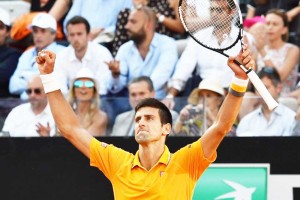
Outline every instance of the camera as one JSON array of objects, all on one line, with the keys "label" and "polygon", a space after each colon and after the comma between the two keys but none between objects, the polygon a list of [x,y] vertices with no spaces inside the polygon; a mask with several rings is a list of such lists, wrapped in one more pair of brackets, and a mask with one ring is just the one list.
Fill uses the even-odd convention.
[{"label": "camera", "polygon": [[201,112],[200,108],[197,106],[192,107],[189,111],[190,115],[193,116],[199,115]]}]

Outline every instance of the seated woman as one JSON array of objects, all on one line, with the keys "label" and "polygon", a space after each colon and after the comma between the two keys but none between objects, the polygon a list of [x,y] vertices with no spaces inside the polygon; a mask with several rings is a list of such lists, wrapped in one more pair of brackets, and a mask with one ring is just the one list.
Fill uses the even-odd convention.
[{"label": "seated woman", "polygon": [[272,9],[267,12],[265,20],[266,34],[266,43],[257,41],[256,43],[256,47],[258,51],[257,62],[257,71],[261,70],[261,68],[265,66],[272,67],[276,68],[280,75],[283,86],[282,96],[287,96],[290,92],[294,90],[296,86],[298,78],[298,67],[300,54],[299,49],[296,45],[286,42],[288,38],[288,18],[285,12],[278,9]]},{"label": "seated woman", "polygon": [[200,82],[199,87],[193,90],[188,98],[188,104],[181,110],[176,122],[174,125],[174,130],[173,130],[176,135],[201,136],[205,131],[208,128],[212,125],[216,118],[225,93],[223,88],[218,81],[209,79],[205,79]]},{"label": "seated woman", "polygon": [[69,102],[72,107],[76,113],[81,125],[87,130],[88,130],[91,135],[96,136],[104,136],[106,133],[106,129],[108,121],[107,114],[100,110],[100,100],[98,94],[98,87],[93,75],[91,71],[87,68],[82,68],[78,73],[76,77],[73,82],[72,86],[70,87],[69,98]]}]

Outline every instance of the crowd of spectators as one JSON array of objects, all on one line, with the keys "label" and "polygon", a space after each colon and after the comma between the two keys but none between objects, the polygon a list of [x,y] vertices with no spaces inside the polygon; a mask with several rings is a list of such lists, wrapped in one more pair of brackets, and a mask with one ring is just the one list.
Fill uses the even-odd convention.
[{"label": "crowd of spectators", "polygon": [[[179,19],[178,8],[179,0],[128,0],[106,1],[84,0],[26,0],[30,5],[28,12],[13,20],[9,12],[0,6],[0,100],[10,98],[28,102],[12,109],[5,120],[2,131],[2,135],[19,136],[50,136],[59,135],[49,112],[46,97],[37,75],[38,69],[35,60],[37,53],[44,49],[50,50],[56,53],[55,72],[59,78],[62,91],[76,113],[81,124],[94,136],[132,136],[133,109],[139,100],[149,97],[154,97],[165,103],[172,111],[174,126],[173,135],[199,135],[213,124],[217,112],[228,87],[233,74],[226,66],[226,57],[204,48],[188,37]],[[300,50],[300,0],[282,1],[263,0],[265,1],[248,0],[239,2],[248,6],[244,14],[245,28],[256,63],[255,69],[274,98],[280,102],[280,106],[273,111],[268,111],[251,84],[244,98],[240,115],[228,136],[284,136],[299,135],[300,119],[300,85],[299,78]],[[239,44],[226,53],[234,55],[241,49]],[[27,117],[18,116],[20,110]],[[276,121],[285,122],[286,127]]]}]

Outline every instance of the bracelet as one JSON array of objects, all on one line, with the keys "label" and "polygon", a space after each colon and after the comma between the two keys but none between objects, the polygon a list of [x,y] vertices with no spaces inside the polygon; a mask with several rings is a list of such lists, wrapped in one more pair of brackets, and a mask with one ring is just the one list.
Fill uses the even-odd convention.
[{"label": "bracelet", "polygon": [[44,88],[45,93],[49,93],[60,89],[60,84],[57,80],[56,75],[55,77],[54,73],[49,73],[51,74],[40,75],[40,77],[42,81]]},{"label": "bracelet", "polygon": [[230,87],[231,88],[237,92],[246,92],[249,80],[250,79],[243,80],[245,79],[240,79],[234,76],[232,79]]}]

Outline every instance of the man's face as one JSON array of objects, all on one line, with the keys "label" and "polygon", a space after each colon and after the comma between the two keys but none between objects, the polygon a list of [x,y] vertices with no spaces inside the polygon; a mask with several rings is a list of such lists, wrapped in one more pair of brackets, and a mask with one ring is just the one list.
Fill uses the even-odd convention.
[{"label": "man's face", "polygon": [[87,33],[85,25],[82,23],[78,24],[69,24],[67,28],[67,32],[68,34],[67,36],[68,40],[75,50],[75,52],[78,52],[85,51],[87,47],[88,43],[88,33]]},{"label": "man's face", "polygon": [[164,125],[162,125],[159,114],[159,109],[150,107],[144,107],[139,109],[136,113],[135,118],[135,140],[140,144],[145,144],[151,142],[156,142],[162,139]]},{"label": "man's face", "polygon": [[130,104],[132,108],[135,108],[138,103],[143,99],[148,98],[153,98],[155,94],[154,95],[154,91],[150,91],[147,82],[143,81],[142,81],[134,83],[133,83],[129,85],[129,98]]},{"label": "man's face", "polygon": [[40,78],[36,77],[29,81],[28,86],[26,92],[28,95],[28,99],[31,105],[32,109],[44,109],[47,104],[47,97],[44,91],[42,83]]},{"label": "man's face", "polygon": [[9,31],[8,33],[7,28],[5,24],[1,21],[0,22],[0,45],[3,45],[5,43],[5,39],[9,36]]},{"label": "man's face", "polygon": [[32,29],[33,38],[35,47],[39,50],[38,51],[42,50],[43,49],[49,45],[55,40],[56,34],[55,32],[52,32],[50,28],[45,28],[47,29],[36,27],[38,26],[33,26]]},{"label": "man's face", "polygon": [[[224,20],[229,17],[232,18],[231,13],[232,15],[232,11],[229,8],[227,2],[224,0],[211,0],[210,11],[211,20],[214,21],[216,26],[221,28],[228,25],[226,25],[224,24]],[[226,21],[228,21],[227,19]]]},{"label": "man's face", "polygon": [[[261,79],[263,83],[273,98],[276,100],[279,98],[282,87],[281,84],[276,85],[278,86],[273,86],[275,85],[271,82],[273,81],[267,77],[264,77]],[[256,93],[258,93],[257,90]],[[263,101],[262,101],[263,103],[265,102]]]},{"label": "man's face", "polygon": [[131,12],[128,18],[128,21],[125,27],[127,31],[129,38],[135,42],[136,43],[140,43],[145,39],[146,35],[145,25],[146,21],[145,17],[143,13],[143,12],[137,10]]}]

